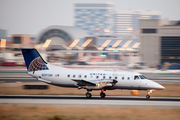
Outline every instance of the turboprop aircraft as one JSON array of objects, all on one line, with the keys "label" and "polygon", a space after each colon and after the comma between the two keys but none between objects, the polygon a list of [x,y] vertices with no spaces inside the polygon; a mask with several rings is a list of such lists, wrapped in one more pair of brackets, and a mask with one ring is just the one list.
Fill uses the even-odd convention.
[{"label": "turboprop aircraft", "polygon": [[146,98],[149,99],[150,97],[150,93],[153,91],[166,89],[163,86],[151,80],[148,80],[147,78],[140,74],[135,72],[128,72],[122,71],[124,72],[118,71],[120,72],[106,71],[82,70],[70,69],[57,66],[46,63],[41,56],[37,50],[33,48],[21,48],[22,53],[26,64],[28,74],[36,78],[37,80],[50,84],[63,87],[75,87],[78,89],[85,89],[87,90],[86,97],[90,99],[92,95],[91,95],[90,91],[95,90],[101,90],[100,94],[101,98],[103,98],[107,95],[103,91],[110,90],[118,89],[139,90],[146,90],[147,92]]}]

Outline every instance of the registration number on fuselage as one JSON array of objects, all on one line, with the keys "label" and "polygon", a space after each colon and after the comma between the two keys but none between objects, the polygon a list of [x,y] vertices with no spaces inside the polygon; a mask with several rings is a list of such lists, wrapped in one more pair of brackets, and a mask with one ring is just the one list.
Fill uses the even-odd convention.
[{"label": "registration number on fuselage", "polygon": [[41,74],[41,76],[46,77],[52,77],[54,75],[52,74]]}]

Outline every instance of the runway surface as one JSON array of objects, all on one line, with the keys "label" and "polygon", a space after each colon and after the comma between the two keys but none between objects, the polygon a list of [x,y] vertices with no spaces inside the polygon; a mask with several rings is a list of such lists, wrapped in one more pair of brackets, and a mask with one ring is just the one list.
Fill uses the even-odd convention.
[{"label": "runway surface", "polygon": [[131,96],[108,96],[105,98],[103,98],[103,99],[98,96],[94,96],[90,99],[88,99],[84,96],[74,96],[60,95],[56,96],[50,95],[1,95],[0,98],[0,104],[8,104],[35,105],[53,105],[58,106],[56,105],[65,106],[70,106],[89,107],[99,107],[97,106],[106,107],[146,107],[171,108],[180,108],[180,98],[178,97],[151,97],[151,99],[145,99],[145,97]]}]

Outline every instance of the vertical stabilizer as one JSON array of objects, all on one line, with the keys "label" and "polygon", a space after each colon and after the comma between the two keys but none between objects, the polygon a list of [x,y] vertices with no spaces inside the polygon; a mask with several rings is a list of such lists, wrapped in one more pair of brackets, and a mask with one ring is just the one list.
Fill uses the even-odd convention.
[{"label": "vertical stabilizer", "polygon": [[36,71],[41,70],[49,70],[47,66],[45,65],[47,64],[43,59],[36,49],[32,48],[21,48],[22,53],[25,61],[28,72]]}]

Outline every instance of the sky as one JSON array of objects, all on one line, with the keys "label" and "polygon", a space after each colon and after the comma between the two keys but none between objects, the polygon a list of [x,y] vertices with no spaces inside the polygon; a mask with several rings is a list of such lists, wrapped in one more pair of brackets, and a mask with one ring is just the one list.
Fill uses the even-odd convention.
[{"label": "sky", "polygon": [[[13,34],[25,34],[36,35],[45,27],[53,25],[72,26],[74,26],[74,3],[79,2],[97,2],[97,0],[0,0],[0,29],[6,29],[8,35]],[[160,11],[161,13],[161,18],[163,19],[176,20],[180,20],[180,0],[98,0],[98,4],[99,3],[109,2],[114,3],[114,8],[120,10],[145,10]]]}]

